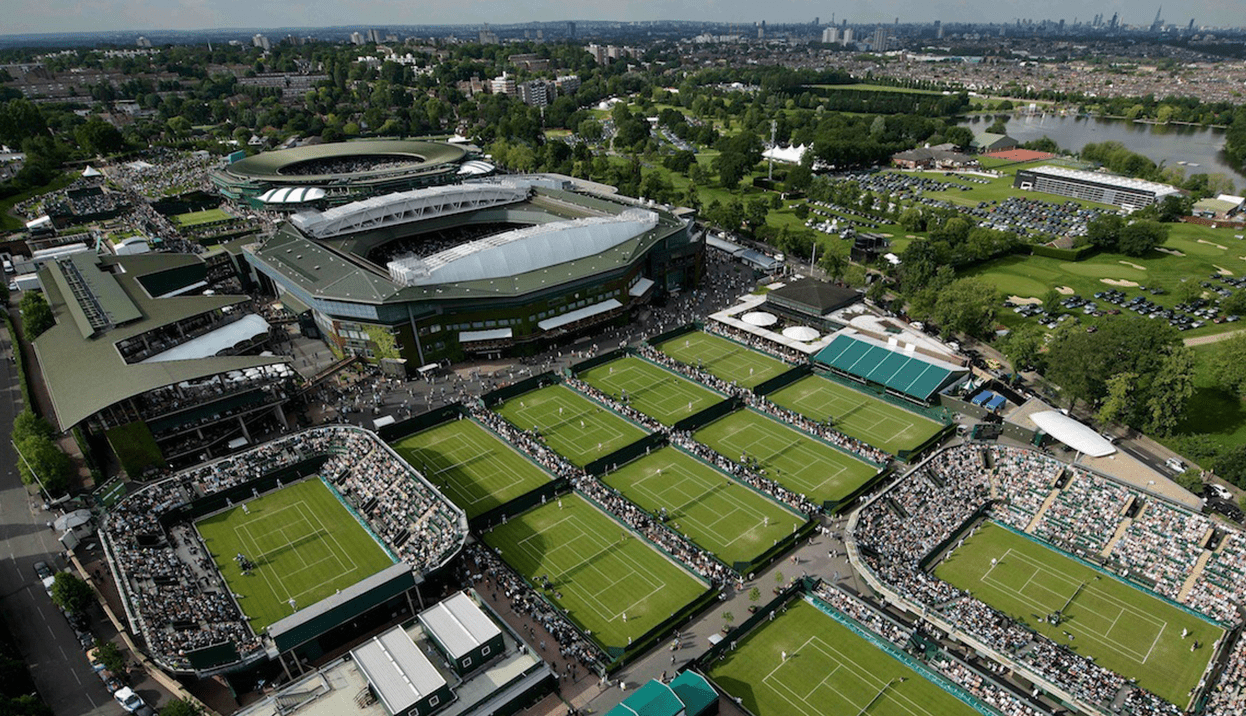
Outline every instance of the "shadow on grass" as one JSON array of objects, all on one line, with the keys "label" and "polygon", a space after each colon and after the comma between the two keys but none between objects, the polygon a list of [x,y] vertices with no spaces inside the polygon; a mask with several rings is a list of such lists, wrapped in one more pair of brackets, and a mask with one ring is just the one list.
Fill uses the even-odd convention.
[{"label": "shadow on grass", "polygon": [[1187,404],[1185,417],[1174,432],[1178,435],[1206,434],[1216,436],[1227,444],[1246,444],[1246,406],[1238,396],[1225,392],[1217,387],[1197,387]]}]

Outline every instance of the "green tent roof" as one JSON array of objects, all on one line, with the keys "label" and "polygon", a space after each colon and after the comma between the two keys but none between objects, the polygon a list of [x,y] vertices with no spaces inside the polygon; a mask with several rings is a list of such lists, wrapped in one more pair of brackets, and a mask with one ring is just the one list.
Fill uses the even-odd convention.
[{"label": "green tent roof", "polygon": [[718,699],[718,694],[705,677],[695,671],[684,671],[671,681],[670,686],[680,700],[684,704],[687,716],[700,716],[708,712]]},{"label": "green tent roof", "polygon": [[678,716],[684,712],[684,706],[671,687],[657,680],[651,680],[612,710],[607,712],[607,716]]},{"label": "green tent roof", "polygon": [[897,350],[859,335],[845,333],[838,336],[815,356],[815,360],[847,373],[879,384],[922,401],[928,401],[931,396],[966,370],[962,367],[910,352]]}]

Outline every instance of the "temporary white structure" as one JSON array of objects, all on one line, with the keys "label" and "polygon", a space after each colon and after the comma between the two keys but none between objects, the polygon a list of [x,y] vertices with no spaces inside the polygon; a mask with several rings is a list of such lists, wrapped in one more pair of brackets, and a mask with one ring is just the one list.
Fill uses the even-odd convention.
[{"label": "temporary white structure", "polygon": [[770,313],[762,311],[755,311],[744,314],[741,318],[744,322],[754,326],[763,327],[772,325],[778,322],[778,317]]},{"label": "temporary white structure", "polygon": [[1091,428],[1060,412],[1052,410],[1035,413],[1029,416],[1036,426],[1057,440],[1077,451],[1093,457],[1103,457],[1116,452],[1116,448],[1108,441]]},{"label": "temporary white structure", "polygon": [[820,337],[820,333],[816,330],[807,326],[789,326],[781,332],[785,337],[804,342],[811,342],[816,340]]}]

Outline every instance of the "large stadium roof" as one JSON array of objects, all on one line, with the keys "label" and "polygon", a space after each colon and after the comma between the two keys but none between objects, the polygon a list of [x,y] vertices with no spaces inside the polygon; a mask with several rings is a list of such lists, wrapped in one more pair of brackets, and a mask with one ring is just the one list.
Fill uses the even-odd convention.
[{"label": "large stadium roof", "polygon": [[[412,140],[375,140],[371,141],[345,142],[310,145],[283,150],[263,153],[237,161],[227,166],[223,171],[237,177],[258,180],[280,180],[307,183],[325,182],[338,178],[339,174],[300,175],[283,173],[287,168],[300,163],[319,160],[347,159],[354,157],[396,156],[410,159],[414,164],[428,167],[461,162],[467,155],[467,149],[447,143]],[[350,172],[353,180],[365,180],[374,174],[393,174],[394,168]]]},{"label": "large stadium roof", "polygon": [[837,336],[815,357],[817,361],[847,373],[879,384],[922,401],[928,401],[932,395],[966,370],[962,367],[919,354],[914,350],[900,349],[848,330]]}]

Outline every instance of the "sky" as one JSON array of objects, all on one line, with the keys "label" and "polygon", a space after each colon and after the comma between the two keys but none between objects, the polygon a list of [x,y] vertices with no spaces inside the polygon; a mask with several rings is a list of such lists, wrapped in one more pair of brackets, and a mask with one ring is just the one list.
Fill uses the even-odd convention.
[{"label": "sky", "polygon": [[[808,0],[779,0],[766,4],[762,15],[755,0],[597,0],[573,3],[550,0],[329,0],[0,0],[0,34],[171,29],[184,30],[219,28],[309,27],[370,25],[380,27],[416,24],[468,24],[571,20],[702,20],[749,23],[765,19],[768,23],[809,22],[819,16],[824,25],[834,18],[862,24],[892,21],[898,16],[902,22],[1012,22],[1019,18],[1088,21],[1094,13],[1104,13],[1105,20],[1120,11],[1123,24],[1150,25],[1159,2],[1141,4],[1115,0],[1087,3],[1076,0],[959,0],[851,0],[837,3]],[[1240,0],[1185,0],[1179,4],[1171,2],[1163,19],[1184,27],[1193,16],[1198,25],[1246,24]]]}]

